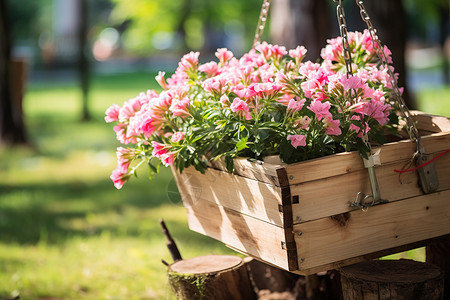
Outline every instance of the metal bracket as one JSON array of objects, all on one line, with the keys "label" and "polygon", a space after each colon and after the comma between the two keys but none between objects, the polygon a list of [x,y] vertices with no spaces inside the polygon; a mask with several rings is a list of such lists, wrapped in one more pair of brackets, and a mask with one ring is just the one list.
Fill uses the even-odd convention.
[{"label": "metal bracket", "polygon": [[354,201],[349,203],[349,207],[356,207],[361,209],[365,211],[370,207],[377,204],[387,203],[389,201],[382,200],[374,167],[375,164],[380,164],[379,159],[379,150],[373,155],[369,155],[368,159],[364,159],[364,164],[368,171],[369,175],[369,179],[372,195],[366,195],[359,191]]},{"label": "metal bracket", "polygon": [[[425,194],[431,193],[437,191],[439,184],[435,167],[434,162],[417,169],[417,173],[419,177],[419,183],[422,190]],[[419,152],[416,157],[416,166],[423,164],[433,158],[430,154],[421,153]]]},{"label": "metal bracket", "polygon": [[374,197],[371,195],[366,195],[362,192],[358,192],[357,196],[353,202],[349,202],[349,206],[353,208],[355,207],[360,209],[364,211],[367,211],[369,207],[371,207],[377,204],[384,204],[389,202],[390,201],[380,199],[376,201]]}]

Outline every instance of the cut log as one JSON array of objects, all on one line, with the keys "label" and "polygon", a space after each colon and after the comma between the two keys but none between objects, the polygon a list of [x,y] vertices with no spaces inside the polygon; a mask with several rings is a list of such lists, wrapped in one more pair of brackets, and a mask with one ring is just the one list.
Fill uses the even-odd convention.
[{"label": "cut log", "polygon": [[207,299],[222,300],[229,299],[238,300],[257,299],[250,281],[247,270],[243,261],[240,257],[227,255],[207,255],[178,261],[169,266],[168,273],[169,282],[175,293],[178,299]]},{"label": "cut log", "polygon": [[343,296],[343,300],[386,299],[410,300],[419,299],[443,299],[444,278],[440,268],[431,264],[401,259],[403,260],[381,260],[369,261],[345,267],[340,270]]},{"label": "cut log", "polygon": [[426,262],[434,264],[440,267],[444,275],[445,280],[444,293],[444,299],[450,299],[450,234],[440,239],[427,245],[426,250]]}]

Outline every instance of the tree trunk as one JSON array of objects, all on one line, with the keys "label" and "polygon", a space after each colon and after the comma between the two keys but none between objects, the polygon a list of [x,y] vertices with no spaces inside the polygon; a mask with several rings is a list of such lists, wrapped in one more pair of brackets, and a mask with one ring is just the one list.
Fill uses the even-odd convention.
[{"label": "tree trunk", "polygon": [[23,91],[13,91],[11,50],[12,46],[8,16],[7,6],[5,0],[0,0],[0,146],[5,145],[23,144],[27,142],[25,127],[22,116],[21,105]]},{"label": "tree trunk", "polygon": [[[399,87],[404,87],[403,98],[408,108],[413,109],[417,109],[417,106],[413,97],[409,92],[407,84],[407,72],[405,56],[407,36],[408,36],[406,13],[401,0],[379,0],[377,1],[365,1],[364,4],[370,17],[374,27],[376,29],[382,44],[387,46],[392,52],[393,65],[396,73],[399,73],[398,83]],[[362,24],[360,30],[366,29],[367,27],[360,17],[359,9],[355,8],[353,11],[352,17],[359,19],[358,23]]]},{"label": "tree trunk", "polygon": [[445,280],[444,295],[444,299],[450,299],[450,236],[446,236],[441,240],[434,242],[430,244],[426,247],[426,262],[434,264],[439,266],[444,273]]},{"label": "tree trunk", "polygon": [[271,30],[270,34],[273,43],[283,45],[288,49],[294,48],[298,45],[302,45],[306,47],[308,51],[305,59],[315,61],[320,57],[320,49],[325,46],[326,40],[332,37],[331,24],[334,19],[330,14],[328,8],[328,4],[326,0],[304,0],[300,1],[294,0],[278,0],[271,3]]},{"label": "tree trunk", "polygon": [[443,299],[443,287],[444,283],[443,274],[437,266],[430,264],[418,262],[410,260],[375,260],[352,265],[341,269],[341,278],[343,297],[346,300],[358,300],[373,299],[386,300],[390,299],[405,300],[412,300],[427,299],[432,300]]},{"label": "tree trunk", "polygon": [[82,95],[82,120],[85,121],[90,120],[90,116],[88,107],[89,99],[88,100],[89,94],[89,60],[87,55],[88,45],[88,17],[87,0],[79,0],[79,30],[78,34],[79,46],[79,62],[78,66],[79,72],[80,83]]},{"label": "tree trunk", "polygon": [[236,256],[222,255],[207,255],[178,261],[169,266],[168,273],[169,282],[175,292],[178,299],[184,299],[188,300],[197,299],[207,299],[222,300],[226,299],[235,300],[248,300],[257,299],[247,273],[247,269],[242,259]]}]

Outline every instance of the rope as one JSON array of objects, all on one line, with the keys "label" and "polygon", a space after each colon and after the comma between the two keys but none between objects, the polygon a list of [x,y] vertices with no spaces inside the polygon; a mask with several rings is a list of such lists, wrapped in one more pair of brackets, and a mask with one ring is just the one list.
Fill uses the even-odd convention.
[{"label": "rope", "polygon": [[405,170],[400,170],[394,169],[394,172],[401,173],[411,172],[426,166],[430,164],[445,154],[449,152],[450,152],[450,149],[446,149],[448,150],[445,150],[436,156],[432,159],[414,168]]}]

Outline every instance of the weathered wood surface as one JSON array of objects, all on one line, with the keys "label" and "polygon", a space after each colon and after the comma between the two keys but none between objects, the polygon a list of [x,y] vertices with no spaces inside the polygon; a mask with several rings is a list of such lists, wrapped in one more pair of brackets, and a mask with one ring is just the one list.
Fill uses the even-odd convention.
[{"label": "weathered wood surface", "polygon": [[357,264],[340,269],[343,298],[345,300],[369,300],[373,299],[382,300],[388,300],[392,299],[401,300],[420,300],[424,299],[435,300],[443,300],[443,275],[438,267],[434,265],[410,260],[381,260],[377,261],[370,261]]},{"label": "weathered wood surface", "polygon": [[286,270],[297,270],[296,251],[292,233],[292,229],[287,231],[280,227],[274,225],[223,207],[207,201],[198,201],[193,205],[186,207],[189,227],[192,230],[216,239],[232,247],[256,257],[262,258],[263,260]]},{"label": "weathered wood surface", "polygon": [[400,201],[371,207],[367,212],[361,210],[350,212],[345,220],[338,222],[330,217],[300,224],[294,226],[295,237],[299,262],[299,270],[305,270],[327,264],[331,262],[337,262],[366,254],[448,234],[450,230],[450,190],[442,192],[435,193],[409,199],[405,201]]},{"label": "weathered wood surface", "polygon": [[[349,202],[354,201],[358,192],[362,192],[367,195],[371,195],[371,191],[368,173],[366,168],[356,172],[352,172],[345,175],[330,177],[306,183],[291,186],[291,197],[298,196],[298,202],[292,205],[294,223],[298,223],[347,212],[353,210],[349,206]],[[393,171],[395,169],[401,169],[409,161],[401,161],[396,163],[377,166],[375,168],[382,199],[392,202],[422,195],[423,193],[418,184],[418,177],[416,172],[409,172],[400,174]],[[439,158],[435,165],[439,183],[438,191],[450,190],[450,153]]]},{"label": "weathered wood surface", "polygon": [[257,299],[248,275],[247,269],[243,261],[240,257],[227,255],[207,255],[179,261],[171,265],[168,270],[168,274],[169,282],[175,292],[178,299],[187,300],[199,299],[232,300],[248,300]]},{"label": "weathered wood surface", "polygon": [[[367,171],[357,153],[343,153],[291,165],[285,165],[272,160],[266,163],[241,159],[236,160],[236,174],[227,173],[219,161],[203,175],[189,167],[180,175],[174,170],[174,175],[188,213],[188,221],[191,229],[219,240],[239,251],[286,270],[305,275],[408,249],[419,242],[450,233],[450,154],[444,155],[435,162],[439,183],[439,192],[426,195],[420,189],[416,172],[397,174],[393,169],[402,169],[412,156],[416,146],[410,140],[384,144],[380,153],[381,165],[375,167],[382,199],[390,202],[371,207],[367,213],[348,206],[355,199],[358,192],[371,193]],[[427,131],[438,132],[423,137],[426,151],[435,155],[450,148],[450,123],[447,118],[420,115],[420,126]]]},{"label": "weathered wood surface", "polygon": [[193,205],[200,201],[208,201],[256,218],[265,221],[272,223],[278,226],[283,226],[283,214],[278,205],[282,205],[282,197],[281,188],[273,185],[218,170],[210,169],[206,170],[204,175],[192,168],[184,169],[182,175],[174,172],[178,187],[180,192],[183,197],[183,202],[185,206]]}]

